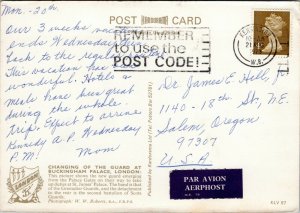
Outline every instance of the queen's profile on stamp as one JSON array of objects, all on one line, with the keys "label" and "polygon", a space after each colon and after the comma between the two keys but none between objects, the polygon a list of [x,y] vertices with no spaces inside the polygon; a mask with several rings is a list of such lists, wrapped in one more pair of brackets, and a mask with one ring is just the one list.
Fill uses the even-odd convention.
[{"label": "queen's profile on stamp", "polygon": [[264,53],[268,53],[274,51],[275,51],[275,47],[273,50],[271,44],[275,44],[276,42],[276,50],[277,52],[281,52],[282,51],[282,47],[278,39],[278,38],[282,36],[282,32],[283,28],[287,25],[285,21],[282,18],[282,17],[273,13],[270,16],[265,18],[265,25],[269,30],[267,30],[264,26],[263,30],[265,34],[265,32],[267,33],[271,30],[276,37],[275,37],[271,35],[268,36],[269,42],[266,46],[262,51]]}]

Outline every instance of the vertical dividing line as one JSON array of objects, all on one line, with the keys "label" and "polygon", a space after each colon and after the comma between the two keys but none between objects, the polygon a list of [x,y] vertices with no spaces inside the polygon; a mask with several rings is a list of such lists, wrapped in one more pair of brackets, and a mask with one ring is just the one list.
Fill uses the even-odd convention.
[{"label": "vertical dividing line", "polygon": [[209,37],[208,35],[209,39],[209,65],[208,70],[209,68],[209,75],[211,72],[211,43],[210,32],[210,28],[208,28],[208,33]]}]

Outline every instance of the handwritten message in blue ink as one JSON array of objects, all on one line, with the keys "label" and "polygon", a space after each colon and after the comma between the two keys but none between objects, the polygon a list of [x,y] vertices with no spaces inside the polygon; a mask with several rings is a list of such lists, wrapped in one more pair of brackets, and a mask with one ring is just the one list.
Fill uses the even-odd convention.
[{"label": "handwritten message in blue ink", "polygon": [[[47,15],[47,17],[63,13],[55,3],[51,3],[47,6],[40,7],[24,8],[11,6],[8,2],[2,5],[1,17],[36,17],[37,22],[22,22],[6,21],[3,27],[5,66],[3,80],[3,114],[6,128],[4,130],[6,151],[10,162],[34,161],[58,151],[63,156],[68,149],[67,155],[76,158],[100,157],[113,154],[117,156],[120,150],[126,150],[128,146],[135,146],[129,141],[140,136],[143,129],[141,119],[144,115],[144,108],[135,102],[140,90],[141,85],[137,84],[134,77],[125,73],[117,75],[113,72],[113,58],[122,55],[114,50],[120,47],[129,47],[142,43],[123,39],[115,40],[114,35],[116,31],[114,28],[103,27],[96,22],[91,22],[78,18],[59,22],[41,18]],[[125,32],[120,27],[117,32]],[[120,138],[127,139],[120,142]],[[138,53],[131,57],[137,57]]]}]

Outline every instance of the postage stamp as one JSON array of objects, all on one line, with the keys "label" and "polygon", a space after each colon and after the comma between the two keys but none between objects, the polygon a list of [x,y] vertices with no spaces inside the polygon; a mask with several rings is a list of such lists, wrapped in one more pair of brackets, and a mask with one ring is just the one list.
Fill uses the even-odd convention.
[{"label": "postage stamp", "polygon": [[269,63],[274,59],[276,55],[289,57],[290,29],[290,11],[254,11],[254,24],[250,24],[243,27],[239,30],[235,36],[233,43],[233,47],[234,53],[237,59],[242,63],[247,66],[254,67],[261,67]]},{"label": "postage stamp", "polygon": [[[290,11],[254,11],[254,25],[258,25],[262,26],[262,31],[254,31],[254,43],[260,44],[262,45],[253,45],[253,54],[268,55],[272,48],[272,44],[276,43],[276,55],[284,55],[289,56],[290,21]],[[269,36],[265,36],[263,35],[266,29],[271,30],[275,37],[271,35]]]}]

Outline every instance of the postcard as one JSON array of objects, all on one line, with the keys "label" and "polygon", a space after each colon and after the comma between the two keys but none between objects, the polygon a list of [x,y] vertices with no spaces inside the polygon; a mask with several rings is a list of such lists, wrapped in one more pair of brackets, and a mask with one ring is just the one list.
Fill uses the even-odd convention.
[{"label": "postcard", "polygon": [[299,157],[300,9],[300,3],[296,1],[284,2],[192,2],[174,1],[150,2],[114,1],[108,2],[86,1],[79,2],[63,1],[1,1],[1,62],[0,89],[1,93],[0,124],[0,210],[4,212],[217,212],[299,212]]}]

